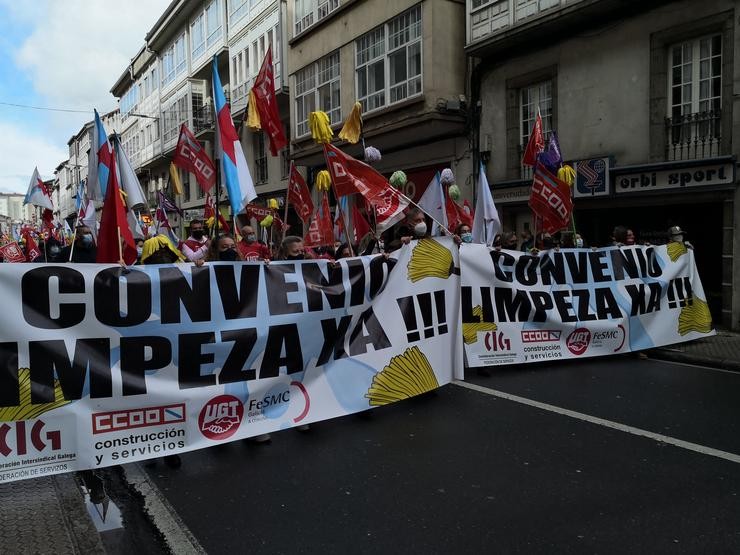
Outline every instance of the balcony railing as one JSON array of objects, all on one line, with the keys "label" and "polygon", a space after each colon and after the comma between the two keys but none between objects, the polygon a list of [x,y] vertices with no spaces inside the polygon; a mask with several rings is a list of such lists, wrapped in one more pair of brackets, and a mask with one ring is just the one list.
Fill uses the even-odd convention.
[{"label": "balcony railing", "polygon": [[214,129],[214,114],[213,105],[208,103],[193,111],[193,133],[197,134],[202,131]]},{"label": "balcony railing", "polygon": [[720,155],[721,139],[721,110],[692,113],[671,118],[666,118],[665,122],[666,134],[666,161],[701,159]]}]

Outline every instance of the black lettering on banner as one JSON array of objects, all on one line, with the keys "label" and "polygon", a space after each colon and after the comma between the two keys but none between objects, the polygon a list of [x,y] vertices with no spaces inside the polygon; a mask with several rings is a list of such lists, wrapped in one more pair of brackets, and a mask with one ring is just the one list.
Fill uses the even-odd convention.
[{"label": "black lettering on banner", "polygon": [[395,266],[397,261],[396,260],[379,255],[372,259],[369,264],[369,274],[370,278],[369,297],[370,300],[374,299],[377,295],[383,291],[388,280],[390,273]]},{"label": "black lettering on banner", "polygon": [[365,289],[365,266],[363,260],[360,258],[352,258],[346,260],[350,284],[350,306],[356,306],[364,303]]},{"label": "black lettering on banner", "polygon": [[523,255],[518,258],[515,267],[515,273],[516,279],[520,284],[529,286],[537,284],[538,278],[537,270],[539,263],[539,257],[528,255]]},{"label": "black lettering on banner", "polygon": [[558,284],[562,284],[566,283],[565,268],[563,257],[563,253],[559,252],[552,252],[543,254],[540,260],[540,270],[542,283],[545,285]]},{"label": "black lettering on banner", "polygon": [[294,282],[286,282],[285,275],[295,275],[295,264],[289,263],[281,263],[277,264],[271,264],[264,266],[264,273],[266,285],[269,311],[271,315],[295,314],[303,312],[302,303],[288,303],[288,293],[294,292],[298,292],[298,283]]},{"label": "black lettering on banner", "polygon": [[419,341],[421,337],[417,327],[416,311],[413,296],[409,296],[397,299],[397,303],[407,330],[407,340],[409,343]]},{"label": "black lettering on banner", "polygon": [[493,304],[491,298],[491,287],[481,287],[481,295],[482,317],[482,322],[494,322],[496,321],[493,308]]},{"label": "black lettering on banner", "polygon": [[531,310],[531,303],[529,298],[524,291],[505,288],[494,288],[494,298],[496,306],[496,312],[498,317],[498,321],[505,322],[527,321]]},{"label": "black lettering on banner", "polygon": [[345,315],[339,319],[338,326],[335,318],[321,320],[321,324],[324,340],[321,352],[315,365],[320,366],[326,364],[333,356],[333,360],[337,360],[341,358],[345,358],[347,355],[344,348],[345,338],[351,322],[351,315]]},{"label": "black lettering on banner", "polygon": [[546,311],[552,309],[554,306],[552,298],[548,292],[538,291],[532,291],[530,293],[532,305],[534,309],[534,313],[532,321],[537,322],[543,322],[547,321],[547,315]]},{"label": "black lettering on banner", "polygon": [[[143,394],[147,393],[145,374],[147,370],[156,370],[166,366],[172,361],[172,349],[170,341],[166,338],[157,336],[147,337],[120,337],[120,364],[122,379],[122,392],[124,396]],[[151,357],[147,358],[147,348],[151,349]]]},{"label": "black lettering on banner", "polygon": [[307,306],[309,312],[316,311],[320,311],[324,309],[324,304],[323,299],[325,298],[330,309],[338,309],[343,307],[345,302],[345,292],[343,284],[343,273],[340,266],[333,268],[327,265],[325,265],[329,272],[329,279],[327,280],[323,273],[319,264],[315,263],[305,263],[301,265],[301,269],[306,289]]},{"label": "black lettering on banner", "polygon": [[185,389],[208,386],[216,384],[216,376],[213,374],[201,375],[201,366],[205,364],[212,364],[215,359],[214,353],[202,353],[202,345],[215,343],[215,332],[198,333],[182,334],[178,336],[178,380],[180,389]]},{"label": "black lettering on banner", "polygon": [[4,342],[0,344],[0,373],[0,407],[9,407],[18,406],[20,402],[19,381],[18,354],[18,342]]},{"label": "black lettering on banner", "polygon": [[614,276],[616,280],[623,280],[626,272],[628,277],[634,279],[640,277],[633,249],[622,249],[618,248],[610,251]]},{"label": "black lettering on banner", "polygon": [[570,299],[571,295],[571,291],[567,290],[557,290],[553,292],[554,302],[559,314],[560,319],[563,323],[578,322],[572,303]]},{"label": "black lettering on banner", "polygon": [[571,275],[571,284],[582,284],[588,282],[588,252],[582,250],[565,252],[564,255],[566,261]]},{"label": "black lettering on banner", "polygon": [[598,320],[615,319],[619,319],[623,317],[622,312],[613,293],[610,288],[605,287],[603,288],[598,288],[594,290],[597,314]]},{"label": "black lettering on banner", "polygon": [[498,280],[511,283],[513,280],[512,273],[510,270],[506,270],[503,268],[510,268],[515,264],[516,260],[513,256],[503,251],[493,250],[489,253],[493,264],[495,276]]},{"label": "black lettering on banner", "polygon": [[608,270],[608,265],[604,259],[606,256],[606,252],[602,251],[589,251],[588,253],[593,281],[597,283],[611,281],[613,276],[604,273],[604,270]]},{"label": "black lettering on banner", "polygon": [[[625,285],[625,289],[629,295],[631,300],[631,305],[630,316],[636,316],[660,310],[660,298],[663,292],[660,284],[656,282],[652,282],[647,284],[643,283]],[[648,288],[649,299],[646,303],[646,284]]]},{"label": "black lettering on banner", "polygon": [[589,311],[590,293],[588,290],[573,290],[572,295],[577,298],[578,306],[578,320],[583,322],[597,320],[597,315]]},{"label": "black lettering on banner", "polygon": [[78,324],[85,318],[85,303],[59,303],[59,318],[51,318],[51,312],[49,288],[49,282],[52,277],[58,278],[58,291],[60,295],[64,294],[85,293],[85,282],[83,274],[69,267],[55,266],[41,266],[28,271],[24,274],[21,281],[22,310],[25,321],[32,326],[43,329],[58,329],[67,328]]},{"label": "black lettering on banner", "polygon": [[287,375],[303,371],[303,359],[297,323],[269,326],[267,342],[259,374],[260,379],[279,376],[279,369],[284,366],[287,370]]},{"label": "black lettering on banner", "polygon": [[648,275],[651,277],[656,278],[662,275],[662,269],[659,263],[657,255],[653,247],[648,247],[646,250],[647,259],[648,263]]},{"label": "black lettering on banner", "polygon": [[[245,264],[235,265],[229,264],[213,266],[218,290],[225,317],[227,320],[256,317],[259,291],[259,273],[261,268],[261,264]],[[237,291],[236,278],[237,269],[240,270],[239,286]]]},{"label": "black lettering on banner", "polygon": [[[370,307],[362,313],[354,328],[350,337],[349,351],[351,356],[354,356],[366,353],[368,344],[372,344],[375,351],[377,351],[391,346],[390,342],[388,338],[374,313],[372,307]],[[363,333],[366,329],[367,334]]]},{"label": "black lettering on banner", "polygon": [[228,356],[223,364],[218,380],[220,384],[247,381],[256,379],[256,370],[252,368],[250,369],[243,369],[257,341],[257,331],[254,327],[249,329],[229,330],[221,332],[221,341],[233,341],[234,343]]},{"label": "black lettering on banner", "polygon": [[662,292],[662,288],[660,284],[655,282],[648,283],[650,295],[647,305],[646,312],[651,312],[660,310],[660,300]]},{"label": "black lettering on banner", "polygon": [[80,399],[89,372],[90,398],[112,397],[112,386],[110,360],[110,338],[88,338],[75,340],[74,356],[71,362],[64,340],[29,341],[29,358],[32,404],[50,403],[54,401],[54,377],[56,372],[63,395],[66,400]]},{"label": "black lettering on banner", "polygon": [[211,320],[210,285],[210,266],[203,266],[191,268],[192,287],[183,273],[176,267],[164,267],[159,269],[160,285],[161,319],[162,324],[181,323],[181,302],[184,307],[191,322],[206,322]]},{"label": "black lettering on banner", "polygon": [[472,298],[472,287],[468,286],[460,286],[461,300],[461,320],[463,324],[468,323],[478,323],[479,321],[473,313]]},{"label": "black lettering on banner", "polygon": [[[151,313],[151,285],[149,276],[145,273],[137,270],[125,270],[119,266],[101,270],[94,278],[94,304],[96,317],[102,324],[113,327],[125,327],[138,325],[146,321]],[[127,312],[124,316],[121,311],[120,287],[119,286],[121,279],[125,280],[127,295]]]}]

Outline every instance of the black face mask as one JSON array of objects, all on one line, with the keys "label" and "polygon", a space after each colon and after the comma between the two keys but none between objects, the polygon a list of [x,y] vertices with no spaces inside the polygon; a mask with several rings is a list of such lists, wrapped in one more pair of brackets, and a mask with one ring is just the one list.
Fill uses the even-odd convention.
[{"label": "black face mask", "polygon": [[204,231],[201,229],[197,230],[192,231],[192,236],[197,239],[201,239],[204,235]]},{"label": "black face mask", "polygon": [[236,261],[238,258],[236,250],[232,249],[227,249],[219,252],[219,261]]},{"label": "black face mask", "polygon": [[286,260],[304,260],[304,254],[300,254],[296,255],[288,255],[286,256]]}]

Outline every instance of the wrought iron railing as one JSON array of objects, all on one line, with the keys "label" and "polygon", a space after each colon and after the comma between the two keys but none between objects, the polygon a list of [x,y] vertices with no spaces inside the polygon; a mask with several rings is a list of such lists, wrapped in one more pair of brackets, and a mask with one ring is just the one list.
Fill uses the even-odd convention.
[{"label": "wrought iron railing", "polygon": [[720,155],[721,139],[721,110],[687,114],[671,118],[666,118],[665,122],[666,134],[666,161],[701,159]]}]

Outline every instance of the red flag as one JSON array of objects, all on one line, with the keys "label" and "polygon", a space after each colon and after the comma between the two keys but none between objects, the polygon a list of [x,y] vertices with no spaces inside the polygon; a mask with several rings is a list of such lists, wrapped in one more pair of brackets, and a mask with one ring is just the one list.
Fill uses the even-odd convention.
[{"label": "red flag", "polygon": [[37,258],[41,256],[41,252],[37,244],[30,233],[26,233],[24,234],[26,249],[26,260],[29,262],[33,262]]},{"label": "red flag", "polygon": [[545,146],[543,133],[541,116],[539,110],[538,111],[534,125],[528,141],[522,160],[522,165],[535,166],[537,162],[537,156],[544,151]]},{"label": "red flag", "polygon": [[179,167],[194,174],[199,185],[204,192],[208,192],[215,184],[216,176],[215,167],[212,161],[200,144],[184,123],[181,125],[179,138],[177,146],[173,155],[173,163]]},{"label": "red flag", "polygon": [[19,263],[26,262],[26,257],[17,242],[13,241],[0,247],[0,254],[5,262],[12,263]]},{"label": "red flag", "polygon": [[315,216],[308,229],[304,237],[304,246],[311,248],[321,246],[334,245],[333,227],[328,200],[328,194],[324,192],[321,204],[317,210]]},{"label": "red flag", "polygon": [[260,221],[269,215],[273,215],[273,210],[269,208],[262,206],[250,203],[245,206],[245,212],[249,218],[253,218]]},{"label": "red flag", "polygon": [[111,160],[111,164],[105,198],[102,211],[98,240],[96,262],[101,263],[117,263],[122,257],[125,264],[133,264],[137,258],[137,252],[135,243],[127,221],[126,211],[121,196],[116,171],[116,161],[114,156]]},{"label": "red flag", "polygon": [[279,150],[285,147],[287,143],[279,113],[275,93],[271,46],[269,46],[262,65],[253,87],[254,94],[262,128],[268,135],[270,142],[270,148],[272,156],[277,156]]},{"label": "red flag", "polygon": [[308,188],[304,178],[298,171],[293,162],[291,160],[290,176],[289,181],[287,198],[304,224],[308,221],[314,210],[314,205]]},{"label": "red flag", "polygon": [[356,205],[353,205],[352,210],[352,221],[354,228],[354,242],[358,242],[369,233],[371,229],[369,224]]},{"label": "red flag", "polygon": [[446,207],[445,205],[448,229],[453,230],[453,231],[462,223],[472,227],[472,217],[459,205],[450,198],[449,195],[446,195]]},{"label": "red flag", "polygon": [[218,213],[219,225],[219,234],[228,234],[231,230],[229,225],[223,216],[221,212],[216,210],[214,199],[207,192],[206,197],[206,201],[204,207],[204,214],[203,218],[206,222]]},{"label": "red flag", "polygon": [[536,215],[542,219],[543,225],[543,230],[549,233],[554,233],[565,228],[569,225],[573,207],[572,204],[570,187],[551,173],[541,164],[537,163],[535,169],[532,188],[529,201],[529,206]]}]

